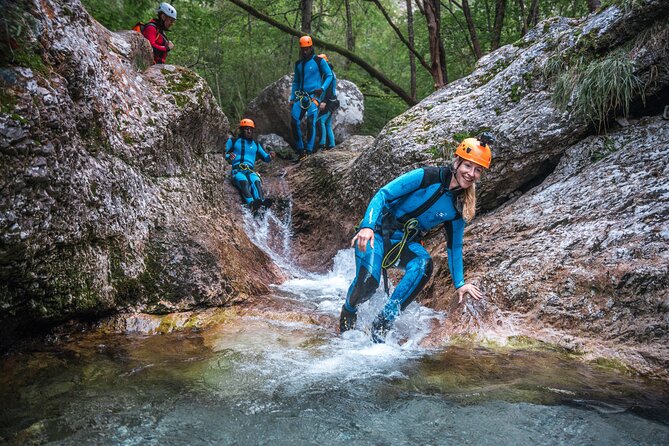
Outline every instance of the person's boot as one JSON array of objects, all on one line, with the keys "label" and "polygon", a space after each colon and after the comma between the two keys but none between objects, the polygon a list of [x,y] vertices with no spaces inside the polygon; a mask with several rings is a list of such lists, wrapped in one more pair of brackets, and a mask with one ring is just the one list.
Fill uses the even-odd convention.
[{"label": "person's boot", "polygon": [[355,328],[357,318],[357,314],[351,312],[347,310],[345,305],[343,305],[341,310],[340,319],[340,333],[344,333],[346,331],[351,330]]},{"label": "person's boot", "polygon": [[392,325],[392,322],[387,320],[381,312],[376,318],[372,324],[371,331],[371,338],[374,343],[385,343],[385,338],[387,333],[390,329]]}]

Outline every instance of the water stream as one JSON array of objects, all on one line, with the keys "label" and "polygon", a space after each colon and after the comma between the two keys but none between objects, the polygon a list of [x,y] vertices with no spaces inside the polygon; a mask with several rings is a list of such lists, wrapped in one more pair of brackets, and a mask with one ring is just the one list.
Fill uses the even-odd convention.
[{"label": "water stream", "polygon": [[415,303],[399,318],[385,345],[372,344],[364,330],[384,301],[380,293],[360,309],[360,329],[340,336],[335,333],[338,312],[354,272],[353,251],[343,250],[336,257],[332,271],[323,275],[308,273],[295,266],[290,257],[290,221],[269,212],[259,218],[245,217],[246,232],[290,277],[258,308],[202,330],[184,330],[162,335],[92,332],[75,334],[0,358],[0,442],[9,444],[184,445],[394,445],[525,444],[552,445],[669,444],[669,389],[666,384],[630,376],[619,370],[594,366],[551,348],[486,347],[475,343],[455,343],[439,349],[421,347],[421,339],[445,316]]}]

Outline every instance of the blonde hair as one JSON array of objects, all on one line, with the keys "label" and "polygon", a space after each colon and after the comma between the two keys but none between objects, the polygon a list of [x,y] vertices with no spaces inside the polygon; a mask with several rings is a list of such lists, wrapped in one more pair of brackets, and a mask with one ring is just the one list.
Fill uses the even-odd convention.
[{"label": "blonde hair", "polygon": [[464,220],[468,223],[474,218],[476,209],[476,186],[473,182],[470,187],[464,190],[463,195],[463,208],[462,213]]},{"label": "blonde hair", "polygon": [[[461,197],[462,203],[462,215],[466,223],[468,223],[474,218],[476,210],[476,184],[472,183],[471,187],[464,189]],[[456,156],[453,162],[453,176],[462,162],[462,157]]]}]

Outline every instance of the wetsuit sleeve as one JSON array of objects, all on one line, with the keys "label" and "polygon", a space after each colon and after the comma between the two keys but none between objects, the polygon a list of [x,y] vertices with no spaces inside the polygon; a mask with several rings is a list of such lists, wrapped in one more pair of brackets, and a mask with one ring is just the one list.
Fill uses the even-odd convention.
[{"label": "wetsuit sleeve", "polygon": [[381,188],[373,197],[367,209],[360,228],[364,228],[375,229],[376,224],[387,205],[393,201],[401,197],[409,194],[419,189],[421,186],[424,174],[424,168],[419,168],[404,174],[393,180]]},{"label": "wetsuit sleeve", "polygon": [[232,144],[232,138],[228,138],[226,145],[225,157],[226,161],[231,162],[230,157],[230,153],[231,155],[233,147]]},{"label": "wetsuit sleeve", "polygon": [[143,32],[144,37],[149,41],[152,47],[160,51],[166,52],[170,50],[165,46],[160,45],[156,43],[158,35],[158,31],[156,26],[145,26]]},{"label": "wetsuit sleeve", "polygon": [[321,87],[320,87],[322,91],[320,97],[318,98],[319,102],[323,102],[326,92],[334,77],[333,73],[328,64],[324,59],[320,59],[320,63],[324,74],[324,79]]},{"label": "wetsuit sleeve", "polygon": [[298,66],[299,62],[295,63],[293,80],[290,97],[290,101],[295,101],[295,93],[297,89],[299,84],[298,77],[299,76],[298,71]]},{"label": "wetsuit sleeve", "polygon": [[462,252],[465,223],[462,217],[448,222],[444,224],[446,243],[446,247],[449,269],[456,290],[465,284],[463,264],[463,257]]},{"label": "wetsuit sleeve", "polygon": [[271,162],[271,157],[264,149],[260,144],[256,142],[258,150],[257,153],[261,158],[264,162],[269,163]]},{"label": "wetsuit sleeve", "polygon": [[337,80],[336,76],[333,71],[332,88],[332,95],[335,99],[337,95],[336,87],[337,85]]}]

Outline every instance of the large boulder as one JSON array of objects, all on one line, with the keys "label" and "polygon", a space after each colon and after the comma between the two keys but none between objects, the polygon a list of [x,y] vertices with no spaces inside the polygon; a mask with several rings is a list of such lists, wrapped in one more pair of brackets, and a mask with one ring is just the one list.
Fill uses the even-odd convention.
[{"label": "large boulder", "polygon": [[20,0],[3,11],[13,31],[13,52],[1,51],[0,170],[0,311],[1,340],[6,343],[15,329],[35,323],[55,323],[71,317],[104,315],[126,309],[161,312],[224,304],[269,290],[266,284],[280,280],[280,275],[267,256],[251,243],[240,226],[237,198],[229,183],[221,151],[229,125],[204,80],[188,69],[165,65],[152,66],[142,73],[151,57],[150,45],[136,32],[111,33],[90,17],[78,0]]},{"label": "large boulder", "polygon": [[[591,98],[592,107],[600,102],[603,108],[610,106],[609,116],[623,111],[615,103],[628,94],[634,107],[645,99],[650,106],[654,95],[663,93],[669,84],[667,32],[666,16],[669,12],[669,2],[661,0],[645,0],[633,8],[625,9],[613,7],[580,20],[558,18],[545,20],[514,45],[507,45],[480,59],[473,73],[442,88],[387,124],[378,137],[374,148],[363,154],[356,164],[353,174],[361,185],[357,199],[367,201],[379,186],[415,166],[447,160],[461,139],[486,130],[495,134],[499,141],[494,150],[492,167],[479,191],[481,208],[487,210],[517,196],[537,184],[553,170],[568,147],[598,130],[599,122],[592,123],[593,113],[582,113],[567,78],[583,79],[584,99],[590,93],[598,97]],[[637,87],[628,91],[616,88],[606,92],[594,88],[606,84],[599,79],[614,76],[607,67],[631,67],[635,76],[626,79]],[[564,96],[564,107],[556,106],[556,96]],[[646,33],[637,33],[638,29],[648,29]]]},{"label": "large boulder", "polygon": [[[274,133],[279,135],[288,141],[293,141],[290,132],[290,109],[288,101],[291,90],[293,75],[291,74],[283,77],[267,87],[250,103],[244,115],[253,118],[259,132],[265,134]],[[353,135],[359,130],[363,123],[364,107],[364,97],[356,85],[348,80],[338,79],[337,84],[337,97],[340,102],[340,108],[335,111],[332,124],[336,142],[339,143]]]},{"label": "large boulder", "polygon": [[[466,233],[465,256],[468,276],[475,279],[485,292],[487,308],[481,311],[475,306],[455,308],[451,305],[450,276],[445,262],[437,262],[433,282],[427,289],[423,301],[436,308],[449,310],[449,332],[478,331],[485,334],[528,335],[572,349],[615,351],[614,355],[639,370],[669,378],[669,194],[669,121],[654,117],[640,120],[625,128],[600,136],[589,137],[568,148],[554,172],[539,185],[510,204],[481,217]],[[444,253],[445,244],[441,241],[432,249],[437,253]]]}]

